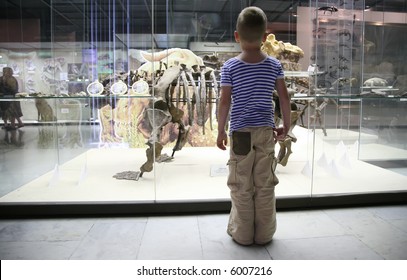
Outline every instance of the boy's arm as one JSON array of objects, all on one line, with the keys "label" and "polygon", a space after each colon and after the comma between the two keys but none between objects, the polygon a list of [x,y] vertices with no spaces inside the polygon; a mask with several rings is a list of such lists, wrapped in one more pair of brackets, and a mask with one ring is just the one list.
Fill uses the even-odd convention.
[{"label": "boy's arm", "polygon": [[284,78],[281,78],[276,80],[276,89],[278,93],[279,99],[280,108],[283,120],[283,130],[281,131],[277,130],[278,134],[277,136],[277,140],[284,140],[290,128],[291,122],[290,118],[291,116],[291,108],[290,101]]},{"label": "boy's arm", "polygon": [[221,94],[218,113],[218,126],[217,147],[222,150],[226,150],[226,146],[228,141],[227,135],[225,129],[227,118],[228,116],[231,103],[231,87],[229,86],[222,86],[221,89]]}]

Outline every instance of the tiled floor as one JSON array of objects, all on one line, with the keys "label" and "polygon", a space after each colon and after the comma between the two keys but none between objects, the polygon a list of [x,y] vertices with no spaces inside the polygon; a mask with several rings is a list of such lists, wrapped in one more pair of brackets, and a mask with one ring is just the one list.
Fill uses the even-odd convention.
[{"label": "tiled floor", "polygon": [[107,218],[43,219],[13,220],[0,220],[0,260],[17,259],[76,259],[108,259],[112,260],[135,259],[149,260],[172,259],[186,260],[199,259],[224,259],[228,260],[237,259],[265,260],[269,259],[286,260],[293,259],[300,260],[317,259],[338,260],[367,259],[371,260],[380,259],[407,259],[407,205],[383,206],[318,210],[309,210],[278,212],[278,229],[273,242],[265,246],[240,246],[233,242],[225,232],[228,214],[138,217]]}]

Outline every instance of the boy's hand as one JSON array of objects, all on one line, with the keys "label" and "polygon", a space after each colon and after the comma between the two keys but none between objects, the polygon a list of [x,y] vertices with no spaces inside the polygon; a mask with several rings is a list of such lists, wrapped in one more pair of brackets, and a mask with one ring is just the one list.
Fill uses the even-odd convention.
[{"label": "boy's hand", "polygon": [[279,127],[275,129],[274,128],[275,140],[278,141],[284,141],[287,135],[287,133],[284,128],[285,127]]},{"label": "boy's hand", "polygon": [[226,150],[226,146],[228,142],[228,138],[226,132],[224,131],[222,132],[218,132],[217,143],[217,147],[222,150]]}]

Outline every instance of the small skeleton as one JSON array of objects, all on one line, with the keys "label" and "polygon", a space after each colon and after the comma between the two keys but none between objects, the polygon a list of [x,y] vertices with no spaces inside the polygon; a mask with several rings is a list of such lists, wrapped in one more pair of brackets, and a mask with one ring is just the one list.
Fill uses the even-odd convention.
[{"label": "small skeleton", "polygon": [[327,98],[323,98],[323,102],[319,103],[316,101],[311,104],[311,106],[315,108],[315,114],[311,115],[310,117],[311,123],[317,124],[316,123],[318,122],[323,132],[324,136],[327,136],[327,134],[324,122],[322,116],[322,112],[324,108],[328,105],[329,101],[329,99]]},{"label": "small skeleton", "polygon": [[388,84],[386,80],[381,78],[376,77],[368,79],[364,82],[364,86],[369,87],[383,87],[388,86]]},{"label": "small skeleton", "polygon": [[338,8],[334,6],[325,6],[318,8],[318,11],[323,11],[323,14],[326,14],[328,11],[331,15],[335,12],[338,12]]}]

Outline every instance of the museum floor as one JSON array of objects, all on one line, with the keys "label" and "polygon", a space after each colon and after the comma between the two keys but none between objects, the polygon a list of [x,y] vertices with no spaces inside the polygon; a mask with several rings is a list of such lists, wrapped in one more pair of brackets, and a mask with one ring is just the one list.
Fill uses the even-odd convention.
[{"label": "museum floor", "polygon": [[318,210],[309,210],[278,212],[278,228],[274,240],[266,246],[254,246],[246,247],[235,244],[225,232],[228,214],[168,216],[100,218],[0,220],[0,259],[5,260],[17,259],[74,260],[94,259],[122,260],[126,259],[153,260],[165,259],[194,260],[238,259],[285,260],[352,260],[356,259],[373,260],[389,259],[394,260],[407,260],[407,205],[396,205],[392,206],[377,206],[358,208],[345,208]]}]

